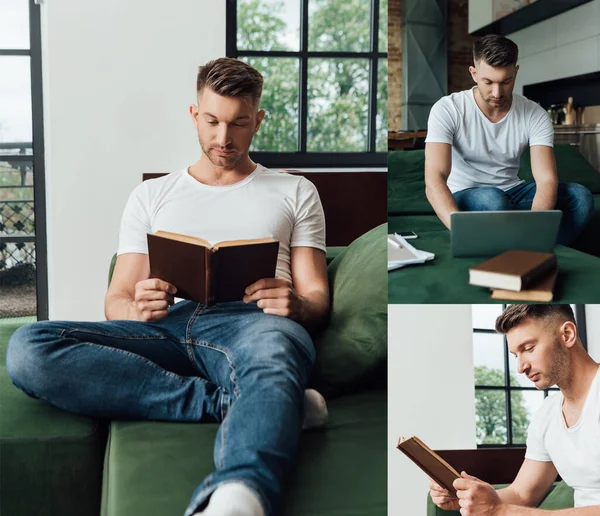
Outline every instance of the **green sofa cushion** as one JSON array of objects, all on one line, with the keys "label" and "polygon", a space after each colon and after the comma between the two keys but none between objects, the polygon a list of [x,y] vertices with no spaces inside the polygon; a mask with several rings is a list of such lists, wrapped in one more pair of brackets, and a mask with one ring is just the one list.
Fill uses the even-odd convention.
[{"label": "green sofa cushion", "polygon": [[433,214],[434,212],[425,195],[424,167],[425,163],[424,150],[416,150],[412,151],[395,151],[388,153],[388,214]]},{"label": "green sofa cushion", "polygon": [[42,401],[31,398],[13,386],[6,371],[6,350],[9,337],[20,325],[0,321],[0,397],[1,401],[0,432],[0,514],[15,516],[28,515],[51,516],[96,516],[100,509],[100,502],[103,454],[107,430],[96,421],[89,418],[77,416],[57,409]]},{"label": "green sofa cushion", "polygon": [[[490,298],[489,289],[468,285],[468,269],[482,262],[486,258],[452,258],[450,247],[450,233],[435,215],[423,216],[389,216],[390,231],[415,231],[419,238],[410,241],[416,248],[435,253],[435,259],[422,265],[415,265],[388,272],[389,303],[499,303]],[[600,302],[600,262],[599,258],[559,245],[555,249],[560,270],[555,292],[554,302],[573,303],[596,303]]]},{"label": "green sofa cushion", "polygon": [[[580,183],[585,186],[594,194],[600,194],[600,173],[594,169],[580,153],[577,148],[568,144],[557,144],[554,148],[558,177],[560,181]],[[526,181],[533,181],[530,160],[530,151],[528,147],[521,157],[519,176]]]},{"label": "green sofa cushion", "polygon": [[[386,392],[377,390],[335,399],[329,403],[330,419],[325,429],[303,432],[298,461],[287,483],[285,516],[367,516],[387,513],[387,455]],[[218,425],[150,422],[112,422],[105,469],[102,515],[107,516],[126,516],[141,514],[146,516],[182,515],[195,487],[213,470],[213,444]]]},{"label": "green sofa cushion", "polygon": [[[562,481],[554,483],[552,487],[538,508],[548,510],[557,510],[571,508],[574,506],[574,491]],[[460,516],[459,511],[445,511],[437,507],[432,501],[428,494],[427,507],[427,516]],[[504,485],[497,485],[496,488],[507,487]]]},{"label": "green sofa cushion", "polygon": [[352,243],[328,266],[328,272],[332,301],[330,320],[325,330],[315,338],[317,358],[311,383],[327,397],[335,396],[350,389],[356,389],[372,382],[385,366],[387,355],[387,305],[386,244],[387,224],[383,224],[366,233]]}]

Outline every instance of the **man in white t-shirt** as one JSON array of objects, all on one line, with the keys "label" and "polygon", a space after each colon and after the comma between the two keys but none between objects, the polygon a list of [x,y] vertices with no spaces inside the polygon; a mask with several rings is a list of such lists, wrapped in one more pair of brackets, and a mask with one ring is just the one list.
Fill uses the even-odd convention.
[{"label": "man in white t-shirt", "polygon": [[[441,221],[450,229],[451,213],[457,211],[508,210],[540,210],[561,209],[563,214],[557,242],[569,246],[582,231],[593,213],[593,199],[588,189],[579,184],[558,182],[553,147],[553,129],[551,119],[542,107],[520,95],[513,93],[517,72],[518,46],[503,36],[487,35],[473,44],[474,65],[469,70],[476,85],[471,89],[452,94],[442,98],[432,108],[429,116],[425,153],[425,176],[427,197]],[[531,164],[534,182],[526,182],[518,178],[520,158],[527,146],[530,146]]]},{"label": "man in white t-shirt", "polygon": [[[514,482],[507,488],[496,490],[490,485],[463,472],[460,479],[453,481],[458,497],[453,497],[434,482],[430,484],[432,501],[445,510],[461,510],[462,516],[521,516],[549,514],[581,516],[598,516],[600,512],[600,368],[583,347],[570,305],[510,305],[496,321],[496,331],[506,335],[509,351],[518,359],[518,373],[526,374],[539,390],[558,385],[560,393],[548,396],[541,407],[533,416],[528,431],[525,460]],[[557,511],[547,511],[533,508],[541,502],[558,475],[574,490],[574,508]]]},{"label": "man in white t-shirt", "polygon": [[[14,384],[27,393],[69,411],[96,417],[198,422],[207,421],[221,422],[215,445],[215,470],[195,491],[184,515],[223,516],[258,516],[278,514],[281,509],[284,479],[295,459],[304,415],[305,426],[323,423],[327,414],[324,399],[315,391],[305,390],[315,358],[315,348],[307,331],[319,327],[327,317],[330,303],[326,271],[324,214],[315,186],[303,177],[271,171],[251,161],[248,151],[266,113],[259,108],[263,79],[256,69],[237,59],[221,58],[200,67],[197,79],[198,104],[189,108],[202,150],[200,160],[188,168],[140,184],[130,196],[122,218],[117,262],[105,302],[106,321],[97,323],[41,322],[20,328],[11,338],[7,355],[7,370]],[[209,307],[189,301],[174,302],[177,288],[159,279],[151,279],[146,234],[164,230],[203,238],[213,243],[230,239],[275,238],[280,244],[275,278],[265,278],[247,287],[244,300]]]}]

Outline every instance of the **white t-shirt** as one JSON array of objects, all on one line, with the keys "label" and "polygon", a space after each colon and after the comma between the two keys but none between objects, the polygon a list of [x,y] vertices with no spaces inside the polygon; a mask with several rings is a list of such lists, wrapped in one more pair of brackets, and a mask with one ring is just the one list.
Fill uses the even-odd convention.
[{"label": "white t-shirt", "polygon": [[118,254],[131,253],[148,254],[147,234],[161,230],[203,238],[213,245],[221,241],[240,239],[271,238],[280,241],[276,276],[292,282],[290,262],[291,247],[305,246],[325,250],[325,223],[323,209],[315,186],[304,177],[273,171],[258,165],[255,171],[241,181],[228,186],[211,186],[201,183],[189,175],[187,168],[156,179],[144,181],[131,194],[123,214],[120,231]]},{"label": "white t-shirt", "polygon": [[494,186],[505,191],[523,182],[518,177],[520,157],[527,146],[542,145],[552,147],[554,133],[550,117],[542,107],[520,95],[514,93],[510,109],[503,119],[495,123],[491,122],[478,107],[474,97],[474,88],[442,97],[432,108],[428,120],[427,143],[444,143],[452,145],[452,168],[447,184],[452,193],[473,187]]},{"label": "white t-shirt", "polygon": [[562,411],[563,397],[561,393],[549,396],[545,399],[541,408],[534,414],[528,430],[526,458],[543,462],[552,462],[565,483],[574,489],[575,507],[600,505],[600,367],[588,392],[580,417],[576,424],[567,429]]}]

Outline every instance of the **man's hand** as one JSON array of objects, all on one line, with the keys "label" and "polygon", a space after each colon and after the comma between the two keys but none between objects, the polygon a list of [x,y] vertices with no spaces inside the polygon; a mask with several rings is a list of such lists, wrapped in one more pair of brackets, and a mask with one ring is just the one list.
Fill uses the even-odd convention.
[{"label": "man's hand", "polygon": [[264,278],[254,283],[246,288],[243,300],[246,304],[257,300],[257,306],[263,309],[264,313],[279,315],[298,321],[303,320],[304,313],[303,298],[299,296],[291,283],[283,279],[275,278]]},{"label": "man's hand", "polygon": [[440,486],[434,481],[430,480],[429,486],[430,490],[430,494],[433,502],[436,505],[440,508],[448,511],[455,510],[455,511],[460,509],[459,501],[458,498],[452,495],[445,489]]},{"label": "man's hand", "polygon": [[460,512],[461,516],[500,516],[504,511],[506,504],[501,500],[496,491],[491,485],[465,473],[461,472],[461,477],[453,482],[453,486],[457,491],[457,496],[459,500]]},{"label": "man's hand", "polygon": [[164,318],[168,315],[168,307],[174,303],[174,299],[173,295],[178,290],[172,285],[159,279],[146,279],[136,283],[133,304],[136,320],[144,322],[154,322]]}]

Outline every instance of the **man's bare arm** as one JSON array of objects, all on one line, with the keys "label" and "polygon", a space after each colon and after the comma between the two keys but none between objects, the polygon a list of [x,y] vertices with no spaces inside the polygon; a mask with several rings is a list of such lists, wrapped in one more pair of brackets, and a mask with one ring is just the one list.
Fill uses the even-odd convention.
[{"label": "man's bare arm", "polygon": [[459,507],[462,516],[542,516],[546,515],[569,516],[598,516],[600,506],[554,510],[549,511],[532,507],[538,505],[550,488],[557,475],[556,467],[550,462],[542,462],[526,459],[523,464],[514,482],[508,487],[497,491],[489,484],[477,478],[463,472],[460,479],[455,480],[453,484],[457,491],[457,497],[452,505]]},{"label": "man's bare arm", "polygon": [[325,253],[321,250],[309,247],[293,247],[291,251],[291,261],[292,283],[278,278],[268,278],[262,279],[249,286],[246,290],[245,303],[256,301],[258,305],[266,313],[288,317],[299,322],[309,330],[315,330],[321,327],[327,318],[330,305]]},{"label": "man's bare arm", "polygon": [[293,283],[303,305],[302,316],[299,322],[309,329],[318,329],[326,322],[330,307],[330,297],[327,273],[326,253],[318,249],[307,247],[294,247],[291,251],[291,264]]},{"label": "man's bare arm", "polygon": [[529,459],[525,459],[515,479],[511,485],[506,488],[497,490],[500,499],[506,503],[529,507],[538,505],[544,497],[557,477],[557,470],[552,462],[542,462]]},{"label": "man's bare arm", "polygon": [[154,321],[164,318],[168,313],[168,306],[173,303],[173,294],[177,291],[173,286],[161,280],[155,279],[149,279],[150,273],[149,259],[147,254],[128,253],[118,256],[110,285],[105,298],[105,315],[108,320],[123,320]]},{"label": "man's bare arm", "polygon": [[552,148],[544,145],[535,145],[530,147],[531,165],[533,175],[536,185],[536,193],[533,200],[532,210],[550,210],[555,208],[557,199],[558,180],[554,153]]},{"label": "man's bare arm", "polygon": [[446,227],[450,229],[451,219],[450,215],[452,212],[459,211],[457,204],[450,190],[447,185],[447,181],[451,171],[452,162],[451,145],[443,143],[427,143],[425,147],[425,172],[426,196],[433,208],[439,218]]}]

